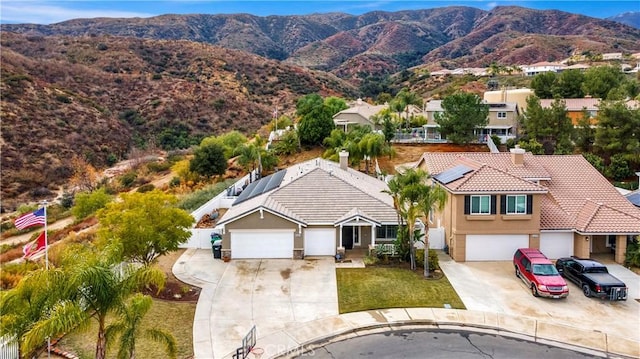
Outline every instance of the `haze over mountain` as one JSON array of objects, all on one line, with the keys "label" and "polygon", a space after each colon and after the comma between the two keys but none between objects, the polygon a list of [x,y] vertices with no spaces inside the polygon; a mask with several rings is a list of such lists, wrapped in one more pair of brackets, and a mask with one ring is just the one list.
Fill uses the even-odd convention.
[{"label": "haze over mountain", "polygon": [[618,22],[630,26],[640,29],[640,11],[630,11],[632,12],[627,12],[619,14],[605,19],[608,20]]}]

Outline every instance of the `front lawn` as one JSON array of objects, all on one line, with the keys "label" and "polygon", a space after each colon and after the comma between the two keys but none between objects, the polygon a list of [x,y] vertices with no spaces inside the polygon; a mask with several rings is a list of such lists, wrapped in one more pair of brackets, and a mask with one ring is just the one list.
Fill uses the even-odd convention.
[{"label": "front lawn", "polygon": [[365,268],[336,268],[339,308],[341,313],[387,308],[426,307],[443,308],[446,303],[457,309],[465,309],[461,300],[445,276],[436,280],[432,279],[424,280],[421,273],[415,273],[407,269],[397,268],[369,267]]}]

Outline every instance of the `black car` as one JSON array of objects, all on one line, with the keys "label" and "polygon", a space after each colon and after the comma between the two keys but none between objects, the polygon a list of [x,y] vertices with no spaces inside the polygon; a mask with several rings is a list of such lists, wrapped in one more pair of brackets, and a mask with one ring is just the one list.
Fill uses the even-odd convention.
[{"label": "black car", "polygon": [[616,300],[626,300],[628,295],[628,287],[620,280],[609,273],[607,267],[597,261],[589,259],[583,259],[574,257],[568,258],[561,258],[556,261],[556,268],[562,276],[578,285],[582,290],[584,295],[588,297],[593,296],[603,299]]}]

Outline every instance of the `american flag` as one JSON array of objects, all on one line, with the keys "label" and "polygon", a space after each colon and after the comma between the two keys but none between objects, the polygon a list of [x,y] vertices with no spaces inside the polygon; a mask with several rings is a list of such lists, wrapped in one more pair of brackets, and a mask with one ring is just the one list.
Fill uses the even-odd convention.
[{"label": "american flag", "polygon": [[39,225],[44,225],[46,221],[45,213],[45,209],[44,207],[32,212],[27,213],[17,218],[14,222],[15,227],[20,230],[34,226]]}]

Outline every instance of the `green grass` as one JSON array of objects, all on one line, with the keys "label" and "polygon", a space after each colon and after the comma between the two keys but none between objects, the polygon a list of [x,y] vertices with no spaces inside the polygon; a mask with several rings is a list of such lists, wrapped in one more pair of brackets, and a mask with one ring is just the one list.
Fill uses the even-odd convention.
[{"label": "green grass", "polygon": [[397,268],[369,267],[365,268],[336,268],[339,308],[341,313],[387,308],[426,307],[443,308],[445,303],[450,304],[452,308],[465,309],[464,305],[459,297],[445,276],[439,279],[424,280],[420,273],[415,273],[407,269]]},{"label": "green grass", "polygon": [[[175,338],[178,344],[178,358],[185,359],[193,357],[192,329],[196,303],[154,300],[153,306],[144,318],[145,327],[162,329],[171,333]],[[92,319],[90,328],[86,331],[70,333],[58,343],[58,347],[78,355],[80,359],[88,359],[95,358],[95,348],[97,337],[97,321]],[[159,345],[152,341],[145,338],[138,338],[136,349],[136,359],[153,359],[166,357],[165,353]],[[112,349],[107,351],[107,358],[115,358],[117,351],[117,342]]]}]

